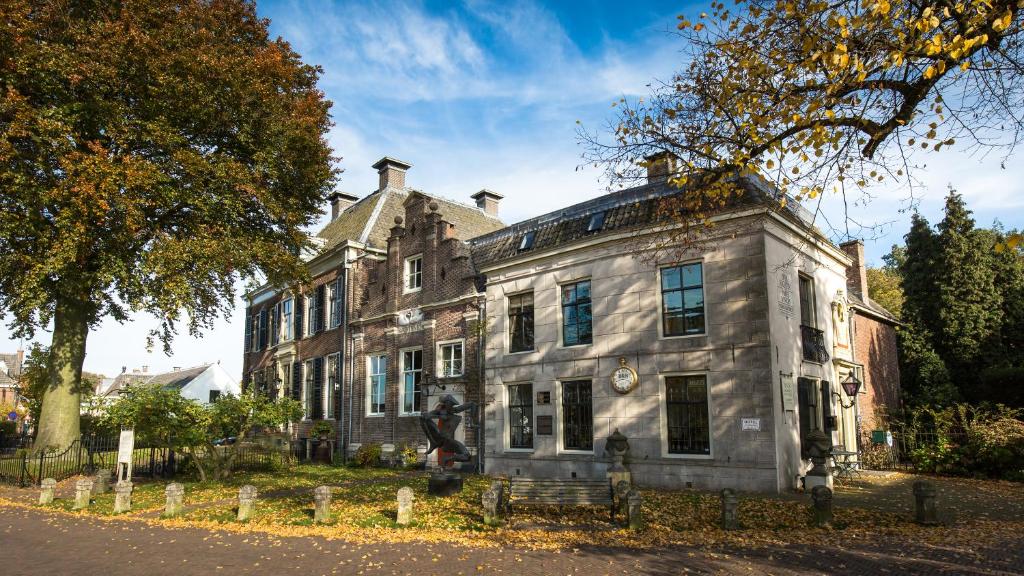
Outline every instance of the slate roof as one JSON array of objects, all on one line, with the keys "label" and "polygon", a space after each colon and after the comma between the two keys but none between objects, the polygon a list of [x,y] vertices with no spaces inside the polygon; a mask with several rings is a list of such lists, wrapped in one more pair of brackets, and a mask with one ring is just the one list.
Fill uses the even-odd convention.
[{"label": "slate roof", "polygon": [[[479,268],[524,253],[562,245],[589,237],[651,225],[668,219],[668,215],[660,214],[658,208],[661,199],[681,193],[679,188],[656,182],[608,194],[553,212],[527,220],[470,240],[474,264]],[[773,203],[778,206],[767,183],[743,177],[739,182],[745,191],[733,203],[733,207],[763,203]],[[791,198],[781,212],[813,229],[811,214]],[[587,231],[591,215],[604,212],[604,224],[596,231]],[[534,232],[533,246],[528,250],[519,251],[520,243],[526,234]]]},{"label": "slate roof", "polygon": [[132,373],[124,372],[115,377],[112,385],[103,393],[106,395],[116,394],[126,387],[142,383],[148,380],[153,375],[146,373]]},{"label": "slate roof", "polygon": [[[394,224],[394,216],[405,216],[404,202],[413,191],[389,188],[370,194],[349,207],[336,218],[327,224],[316,236],[326,241],[325,248],[329,249],[347,240],[360,242],[374,248],[385,249],[391,228]],[[487,214],[479,208],[420,192],[440,205],[439,211],[446,220],[455,226],[456,235],[464,240],[496,230],[505,225],[497,218]]]},{"label": "slate roof", "polygon": [[18,353],[0,353],[0,360],[6,368],[6,370],[0,370],[0,386],[16,386],[18,376],[20,376],[22,367],[20,362]]},{"label": "slate roof", "polygon": [[883,306],[869,297],[862,297],[861,295],[851,292],[849,295],[849,299],[853,307],[872,314],[881,320],[893,324],[900,324],[898,318],[890,312]]},{"label": "slate roof", "polygon": [[183,389],[186,386],[193,380],[208,369],[213,364],[208,364],[200,366],[153,375],[145,384],[150,385],[160,385],[165,388]]}]

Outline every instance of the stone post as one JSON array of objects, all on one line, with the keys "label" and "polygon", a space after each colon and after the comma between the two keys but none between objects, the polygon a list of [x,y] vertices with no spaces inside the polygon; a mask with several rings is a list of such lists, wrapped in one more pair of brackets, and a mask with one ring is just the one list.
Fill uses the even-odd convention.
[{"label": "stone post", "polygon": [[330,511],[332,496],[330,486],[318,486],[314,491],[314,523],[327,523],[331,521],[331,511]]},{"label": "stone post", "polygon": [[936,504],[936,488],[934,484],[928,481],[918,480],[913,485],[913,492],[915,499],[915,521],[920,524],[925,525],[934,525],[938,524]]},{"label": "stone post", "polygon": [[181,515],[183,511],[183,504],[184,486],[179,483],[170,483],[165,488],[165,510],[163,516],[167,518],[172,518]]},{"label": "stone post", "polygon": [[628,521],[630,530],[643,530],[644,524],[641,503],[642,505],[642,499],[640,494],[637,490],[633,489],[629,491],[627,498],[628,508]]},{"label": "stone post", "polygon": [[720,521],[722,529],[727,530],[734,530],[739,529],[738,510],[738,498],[732,489],[726,488],[721,491],[721,517]]},{"label": "stone post", "polygon": [[497,500],[496,507],[499,511],[503,509],[505,503],[504,488],[504,484],[502,480],[493,481],[490,489],[496,494]]},{"label": "stone post", "polygon": [[481,498],[483,509],[483,514],[484,524],[490,526],[498,524],[499,497],[497,492],[493,486],[482,493]]},{"label": "stone post", "polygon": [[84,509],[88,507],[90,503],[93,481],[87,478],[85,479],[81,479],[76,482],[76,491],[73,509],[78,510]]},{"label": "stone post", "polygon": [[237,520],[240,522],[247,522],[252,518],[255,512],[256,501],[258,496],[257,487],[250,485],[246,485],[240,488],[238,496],[238,505]]},{"label": "stone post", "polygon": [[133,488],[133,483],[125,481],[127,482],[118,482],[114,487],[115,494],[114,511],[115,514],[125,513],[131,511],[131,499]]},{"label": "stone post", "polygon": [[404,487],[398,490],[397,497],[398,508],[397,515],[397,524],[403,526],[410,524],[413,519],[413,506],[414,494],[412,489],[408,487]]},{"label": "stone post", "polygon": [[628,521],[628,507],[627,498],[631,488],[629,482],[625,480],[620,480],[614,487],[614,492],[617,508],[617,514],[622,516],[624,521]]},{"label": "stone post", "polygon": [[56,480],[52,478],[46,478],[41,481],[41,489],[38,503],[42,505],[53,503],[56,484]]},{"label": "stone post", "polygon": [[833,503],[833,491],[826,486],[815,486],[810,493],[813,501],[814,517],[814,522],[817,527],[823,527],[830,526],[832,522],[833,516],[832,501]]},{"label": "stone post", "polygon": [[113,474],[112,470],[106,469],[99,469],[95,475],[93,489],[93,495],[99,495],[104,494],[109,491]]},{"label": "stone post", "polygon": [[813,430],[807,437],[809,445],[808,452],[812,465],[804,479],[805,490],[812,490],[816,486],[822,485],[832,488],[833,480],[829,464],[829,459],[831,455],[831,436],[820,430]]}]

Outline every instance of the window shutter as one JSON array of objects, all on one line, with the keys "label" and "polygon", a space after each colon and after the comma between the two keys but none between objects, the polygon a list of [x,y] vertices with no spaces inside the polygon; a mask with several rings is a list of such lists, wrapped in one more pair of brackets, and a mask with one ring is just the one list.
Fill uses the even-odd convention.
[{"label": "window shutter", "polygon": [[270,340],[272,345],[276,346],[279,342],[281,311],[281,307],[280,302],[274,305],[272,310]]},{"label": "window shutter", "polygon": [[293,362],[293,372],[291,396],[293,400],[301,401],[302,381],[302,366],[301,362]]},{"label": "window shutter", "polygon": [[811,432],[812,424],[812,417],[811,412],[813,405],[811,401],[813,381],[805,378],[798,378],[797,382],[798,392],[798,407],[799,429],[801,452],[802,457],[806,458],[808,447],[806,440],[807,435]]},{"label": "window shutter", "polygon": [[324,331],[324,315],[325,293],[326,285],[323,284],[317,287],[315,298],[316,315],[315,318],[315,331],[318,333]]},{"label": "window shutter", "polygon": [[304,304],[305,298],[298,294],[293,297],[294,315],[294,338],[297,340],[303,338],[303,322]]},{"label": "window shutter", "polygon": [[252,336],[252,311],[248,307],[246,310],[244,334],[243,351],[246,352],[250,352],[250,348]]},{"label": "window shutter", "polygon": [[322,419],[324,416],[323,403],[323,378],[324,372],[323,370],[324,358],[320,357],[313,360],[313,382],[311,414],[312,419]]},{"label": "window shutter", "polygon": [[259,349],[261,350],[267,348],[268,338],[268,312],[265,308],[260,311],[259,322]]},{"label": "window shutter", "polygon": [[831,389],[830,383],[827,381],[821,381],[821,401],[823,421],[822,426],[822,430],[826,433],[831,432],[833,428],[831,420],[832,420]]}]

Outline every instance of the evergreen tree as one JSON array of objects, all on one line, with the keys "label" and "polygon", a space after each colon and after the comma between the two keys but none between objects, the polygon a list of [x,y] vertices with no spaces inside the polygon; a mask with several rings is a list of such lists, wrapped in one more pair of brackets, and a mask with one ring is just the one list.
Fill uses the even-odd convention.
[{"label": "evergreen tree", "polygon": [[938,253],[937,238],[926,219],[918,213],[913,213],[910,231],[904,236],[906,248],[902,255],[891,253],[891,261],[899,264],[898,270],[901,276],[904,299],[902,319],[933,334],[938,327],[938,320],[934,312],[936,288],[934,276]]},{"label": "evergreen tree", "polygon": [[990,236],[975,230],[973,220],[961,196],[953,190],[946,198],[945,216],[938,228],[939,252],[933,274],[936,290],[939,326],[933,343],[937,352],[945,361],[962,394],[971,399],[983,358],[992,352],[991,348],[1000,332],[1002,298],[996,288],[995,257],[994,243]]}]

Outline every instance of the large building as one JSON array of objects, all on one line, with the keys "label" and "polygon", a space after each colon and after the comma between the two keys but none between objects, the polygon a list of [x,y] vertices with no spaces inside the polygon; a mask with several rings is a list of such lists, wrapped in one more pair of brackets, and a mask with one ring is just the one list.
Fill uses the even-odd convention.
[{"label": "large building", "polygon": [[[485,190],[474,195],[475,208],[404,188],[407,164],[387,158],[377,163],[381,186],[364,199],[336,195],[332,221],[319,235],[323,248],[309,259],[312,283],[287,290],[265,287],[249,295],[245,366],[248,381],[272,394],[290,395],[305,402],[306,418],[292,429],[297,440],[306,437],[312,420],[326,419],[337,424],[339,445],[351,450],[365,443],[422,445],[424,440],[415,417],[443,392],[480,403],[484,426],[462,434],[489,473],[538,477],[603,477],[610,461],[603,452],[605,439],[617,429],[629,438],[631,471],[639,484],[782,491],[798,486],[807,468],[807,436],[816,429],[829,433],[834,445],[855,452],[865,431],[861,416],[894,404],[898,384],[891,316],[867,296],[862,244],[834,246],[795,202],[781,207],[766,182],[744,178],[744,198],[714,216],[710,234],[689,248],[664,249],[677,223],[662,217],[661,201],[680,192],[666,182],[664,165],[656,164],[647,183],[506,227],[495,218],[500,195]],[[856,398],[849,398],[840,383],[865,382]]]},{"label": "large building", "polygon": [[[487,309],[485,464],[489,473],[538,477],[604,477],[608,462],[603,441],[617,429],[629,439],[631,473],[641,485],[781,491],[798,487],[807,468],[808,435],[815,429],[830,433],[833,444],[854,452],[859,442],[858,399],[846,397],[840,382],[865,378],[852,346],[847,272],[855,262],[815,229],[808,214],[792,203],[783,209],[763,182],[745,179],[743,201],[713,217],[710,233],[690,250],[666,250],[662,242],[677,224],[662,217],[658,205],[667,196],[680,193],[655,171],[647,184],[543,215],[473,240],[474,263],[486,279]],[[896,387],[896,375],[890,371],[877,386]]]}]

